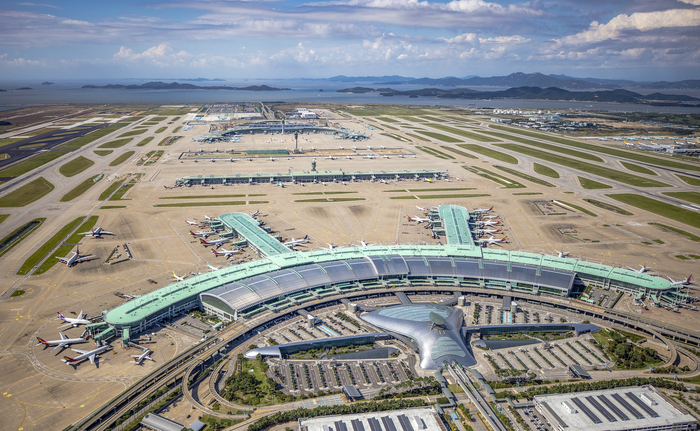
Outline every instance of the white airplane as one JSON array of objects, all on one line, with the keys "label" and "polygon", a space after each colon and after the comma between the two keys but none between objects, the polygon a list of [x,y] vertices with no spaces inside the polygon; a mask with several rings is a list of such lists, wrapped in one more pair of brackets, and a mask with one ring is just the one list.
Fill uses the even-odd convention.
[{"label": "white airplane", "polygon": [[692,277],[692,273],[691,275],[686,278],[687,279],[676,281],[674,280],[669,277],[667,277],[671,283],[672,288],[673,287],[682,286],[688,285],[692,283],[691,279]]},{"label": "white airplane", "polygon": [[210,246],[214,246],[217,248],[223,244],[229,242],[231,238],[221,238],[214,240],[209,241],[201,238],[199,238],[200,242],[200,243],[206,247]]},{"label": "white airplane", "polygon": [[384,158],[388,159],[391,158],[387,155],[383,155]]},{"label": "white airplane", "polygon": [[340,150],[344,150],[344,148],[341,144],[339,147]]},{"label": "white airplane", "polygon": [[59,332],[61,339],[59,340],[46,341],[41,338],[37,337],[38,344],[36,345],[38,346],[42,344],[46,347],[52,346],[56,346],[52,351],[52,352],[58,349],[62,349],[72,344],[77,343],[81,343],[87,341],[86,339],[82,338],[77,338],[73,339],[69,338],[61,332]]},{"label": "white airplane", "polygon": [[258,210],[255,211],[255,212],[251,214],[251,217],[254,218],[258,215],[259,215],[260,211]]},{"label": "white airplane", "polygon": [[177,187],[175,186],[165,186],[164,184],[164,188],[167,189],[173,189]]},{"label": "white airplane", "polygon": [[368,155],[364,155],[363,158],[372,159],[376,158],[375,157],[374,155],[370,154]]},{"label": "white airplane", "polygon": [[190,231],[189,233],[194,237],[202,236],[202,237],[206,238],[210,235],[216,234],[217,232],[213,230],[209,230],[211,231],[200,231],[196,232]]},{"label": "white airplane", "polygon": [[352,160],[351,159],[353,158],[349,155],[346,155],[346,159]]},{"label": "white airplane", "polygon": [[406,216],[406,217],[409,221],[413,221],[418,223],[419,224],[423,223],[424,222],[428,222],[432,220],[429,218],[422,218],[415,216],[417,217],[412,217]]},{"label": "white airplane", "polygon": [[216,271],[222,268],[220,267],[216,267],[208,263],[207,264],[207,265],[210,269],[212,271]]},{"label": "white airplane", "polygon": [[327,244],[329,249],[331,249],[331,250],[335,248],[337,246],[333,243],[325,243]]},{"label": "white airplane", "polygon": [[283,243],[283,245],[288,246],[294,247],[294,246],[309,242],[308,236],[307,234],[304,238],[297,240],[296,241],[293,237],[291,241],[290,241]]},{"label": "white airplane", "polygon": [[385,146],[381,145],[380,144],[380,148],[385,149]]},{"label": "white airplane", "polygon": [[80,313],[76,318],[67,318],[63,316],[60,312],[57,312],[59,321],[60,320],[67,323],[64,325],[58,327],[60,328],[70,326],[76,327],[79,325],[83,325],[91,323],[91,321],[87,319],[87,315],[83,316],[82,309]]},{"label": "white airplane", "polygon": [[185,222],[189,225],[199,225],[199,223],[195,221],[189,221],[185,219]]},{"label": "white airplane", "polygon": [[92,230],[89,232],[79,233],[79,235],[89,236],[96,237],[100,237],[103,235],[114,235],[112,232],[106,231],[101,228],[102,227],[96,227],[98,228]]},{"label": "white airplane", "polygon": [[186,275],[181,276],[177,276],[173,270],[173,278],[178,281],[184,281],[186,277]]},{"label": "white airplane", "polygon": [[336,160],[335,159],[333,155],[328,155],[330,156],[326,157],[326,159],[332,160]]},{"label": "white airplane", "polygon": [[565,258],[571,253],[562,251],[555,250],[559,258]]},{"label": "white airplane", "polygon": [[426,210],[426,209],[422,207],[416,206],[416,208],[420,211],[421,211],[425,212]]},{"label": "white airplane", "polygon": [[360,243],[363,247],[373,246],[376,244],[369,244],[364,241],[365,240],[361,240]]},{"label": "white airplane", "polygon": [[494,244],[502,242],[505,242],[507,238],[495,239],[492,235],[490,238],[486,239],[481,239],[475,240],[478,242],[482,244]]},{"label": "white airplane", "polygon": [[210,217],[205,214],[203,215],[206,220],[211,220],[211,217]]},{"label": "white airplane", "polygon": [[269,160],[274,162],[276,160],[272,157],[270,157]]},{"label": "white airplane", "polygon": [[495,226],[500,224],[502,222],[500,221],[492,221],[488,220],[486,221],[482,221],[476,222],[479,224],[483,226]]},{"label": "white airplane", "polygon": [[493,207],[487,209],[485,208],[479,208],[472,211],[472,213],[479,214],[487,213],[491,211],[492,211]]},{"label": "white airplane", "polygon": [[223,256],[227,258],[227,259],[231,256],[233,255],[242,253],[242,250],[238,249],[227,250],[223,249],[219,251],[215,250],[212,250],[212,253],[216,256]]},{"label": "white airplane", "polygon": [[137,365],[142,365],[144,360],[149,360],[154,362],[156,361],[149,356],[152,352],[150,349],[146,349],[141,355],[130,355],[130,357],[134,358],[134,364]]},{"label": "white airplane", "polygon": [[104,345],[90,351],[85,351],[74,349],[70,349],[80,354],[80,355],[74,358],[71,358],[65,355],[62,361],[68,365],[75,365],[79,362],[85,359],[90,359],[91,364],[95,364],[96,359],[99,358],[99,354],[112,347],[108,345]]},{"label": "white airplane", "polygon": [[370,145],[367,145],[367,149],[369,150],[373,150],[372,149]]},{"label": "white airplane", "polygon": [[484,216],[481,218],[488,219],[497,219],[501,216],[497,215],[492,215],[490,216]]},{"label": "white airplane", "polygon": [[488,234],[492,234],[497,233],[501,231],[501,229],[492,229],[488,228],[490,229],[477,229],[476,231],[477,233]]},{"label": "white airplane", "polygon": [[357,151],[359,149],[355,146],[353,146],[353,151]]},{"label": "white airplane", "polygon": [[647,267],[644,265],[640,265],[640,269],[635,269],[628,266],[629,267],[626,267],[632,271],[642,274],[647,272],[647,271],[652,268]]},{"label": "white airplane", "polygon": [[90,260],[93,256],[81,256],[79,251],[79,247],[77,247],[76,250],[70,258],[62,257],[57,257],[61,263],[65,264],[69,267],[71,267],[78,263]]}]

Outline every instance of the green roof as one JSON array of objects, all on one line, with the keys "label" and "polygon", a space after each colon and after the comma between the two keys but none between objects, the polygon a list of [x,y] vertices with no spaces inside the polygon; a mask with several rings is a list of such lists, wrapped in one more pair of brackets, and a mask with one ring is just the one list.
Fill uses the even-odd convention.
[{"label": "green roof", "polygon": [[266,256],[271,256],[286,253],[291,253],[292,251],[274,238],[269,234],[259,227],[259,222],[247,214],[241,213],[227,213],[218,217],[228,228],[235,231]]},{"label": "green roof", "polygon": [[448,244],[464,244],[473,246],[475,245],[469,226],[470,215],[467,209],[461,206],[449,205],[443,205],[438,208],[439,215],[444,224],[444,228]]}]

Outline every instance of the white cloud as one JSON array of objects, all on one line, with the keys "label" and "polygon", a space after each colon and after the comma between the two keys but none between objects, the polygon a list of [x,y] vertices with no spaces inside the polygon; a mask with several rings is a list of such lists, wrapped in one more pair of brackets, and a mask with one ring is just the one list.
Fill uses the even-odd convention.
[{"label": "white cloud", "polygon": [[515,35],[511,36],[502,36],[492,37],[485,39],[481,38],[479,39],[480,43],[485,44],[511,44],[509,45],[517,44],[522,44],[531,42],[531,39],[527,39],[519,35]]},{"label": "white cloud", "polygon": [[452,38],[447,38],[441,37],[437,40],[452,44],[460,44],[464,43],[473,44],[478,44],[480,40],[476,33],[464,33]]},{"label": "white cloud", "polygon": [[20,3],[16,3],[17,5],[24,6],[43,7],[47,7],[55,9],[60,9],[59,7],[49,4],[42,4],[26,2],[22,2]]},{"label": "white cloud", "polygon": [[689,4],[694,5],[700,5],[700,0],[678,0],[678,1]]},{"label": "white cloud", "polygon": [[185,60],[193,56],[185,51],[175,52],[168,44],[162,43],[158,45],[151,47],[140,53],[136,53],[132,49],[121,46],[119,51],[112,56],[114,60],[122,62],[130,62],[143,61],[160,67],[164,67],[185,64]]},{"label": "white cloud", "polygon": [[46,62],[42,60],[37,61],[35,60],[30,60],[22,58],[8,59],[8,53],[3,53],[5,54],[0,55],[0,66],[15,67],[28,67],[26,66],[35,67],[46,67]]}]

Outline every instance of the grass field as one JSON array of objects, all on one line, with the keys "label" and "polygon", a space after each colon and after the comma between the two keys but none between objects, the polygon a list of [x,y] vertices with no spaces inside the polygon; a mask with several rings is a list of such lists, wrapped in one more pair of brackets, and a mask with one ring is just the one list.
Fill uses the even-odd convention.
[{"label": "grass field", "polygon": [[429,140],[424,137],[417,135],[416,135],[412,133],[404,132],[406,135],[411,137],[417,140],[425,142],[430,142]]},{"label": "grass field", "polygon": [[99,208],[100,209],[115,209],[126,208],[126,206],[124,205],[104,205]]},{"label": "grass field", "polygon": [[80,148],[93,142],[94,141],[118,130],[122,126],[110,126],[105,128],[99,129],[86,135],[82,137],[69,142],[60,146],[60,148],[67,149],[75,149]]},{"label": "grass field", "polygon": [[154,137],[148,137],[139,142],[136,146],[140,147],[146,145],[154,139]]},{"label": "grass field", "polygon": [[385,122],[395,123],[399,123],[399,121],[395,119],[387,117],[376,117],[376,120],[379,120]]},{"label": "grass field", "polygon": [[343,110],[351,115],[362,116],[371,116],[376,117],[385,115],[396,116],[410,116],[431,114],[432,112],[417,108],[413,108],[395,105],[394,106],[366,105],[362,108],[347,108]]},{"label": "grass field", "polygon": [[489,194],[430,194],[426,195],[414,195],[420,199],[439,199],[460,198],[484,197],[492,196]]},{"label": "grass field", "polygon": [[207,206],[242,205],[246,205],[247,203],[251,205],[268,203],[268,201],[230,201],[226,202],[218,201],[212,202],[188,202],[168,204],[162,204],[152,205],[155,207],[198,207]]},{"label": "grass field", "polygon": [[458,146],[469,151],[475,152],[484,156],[489,157],[507,163],[513,164],[517,164],[518,160],[512,156],[493,149],[474,144],[459,144]]},{"label": "grass field", "polygon": [[556,187],[556,186],[546,181],[521,172],[513,169],[501,166],[494,165],[495,168],[499,169],[508,173],[524,179],[531,182],[548,187]]},{"label": "grass field", "polygon": [[517,152],[554,163],[582,171],[590,174],[599,176],[630,185],[642,187],[668,187],[668,184],[608,168],[550,153],[544,152],[528,147],[516,144],[495,144],[495,145]]},{"label": "grass field", "polygon": [[60,200],[62,202],[67,202],[72,200],[84,193],[97,183],[93,180],[96,176],[90,176],[86,180],[64,195]]},{"label": "grass field", "polygon": [[133,130],[125,133],[118,136],[118,138],[122,138],[136,136],[144,133],[148,130],[146,129],[139,129],[137,130]]},{"label": "grass field", "polygon": [[621,161],[621,164],[627,169],[631,171],[644,174],[654,176],[659,175],[655,172],[651,170],[641,166],[631,163],[623,161]]},{"label": "grass field", "polygon": [[99,145],[98,148],[111,148],[109,149],[119,148],[125,145],[133,139],[134,138],[127,138],[123,139],[119,139],[114,141],[112,141]]},{"label": "grass field", "polygon": [[0,177],[18,177],[58,158],[67,154],[66,152],[54,151],[48,151],[32,157],[0,171]]},{"label": "grass field", "polygon": [[303,202],[307,203],[316,202],[338,202],[359,201],[363,201],[367,199],[363,198],[336,198],[331,197],[327,198],[304,199],[297,200],[294,200],[294,202]]},{"label": "grass field", "polygon": [[687,237],[690,240],[696,242],[700,242],[700,237],[680,229],[660,223],[650,222],[649,225],[659,226],[660,227]]},{"label": "grass field", "polygon": [[681,208],[678,206],[665,203],[658,200],[635,194],[610,194],[605,196],[607,196],[618,201],[667,218],[698,228],[700,228],[700,216],[695,212]]},{"label": "grass field", "polygon": [[[24,224],[7,235],[0,241],[0,257],[9,252],[14,247],[20,243],[41,226],[46,219],[47,218],[38,218]],[[5,215],[6,218],[9,215]]]},{"label": "grass field", "polygon": [[473,155],[449,146],[441,146],[439,147],[443,149],[468,158],[474,159],[478,159],[479,158]]},{"label": "grass field", "polygon": [[[58,257],[63,257],[69,255],[74,246],[72,245],[65,245],[60,247],[45,261],[41,265],[35,272],[34,274],[43,274],[59,262]],[[98,220],[98,216],[90,216],[64,243],[71,244],[79,243],[84,237],[78,234],[83,232],[87,232],[93,229]]]},{"label": "grass field", "polygon": [[597,217],[597,214],[594,213],[578,205],[572,204],[560,200],[556,200],[559,202],[563,204],[573,208],[581,212],[591,216],[593,217]]},{"label": "grass field", "polygon": [[467,170],[497,183],[507,188],[526,188],[526,186],[513,180],[509,178],[494,172],[489,171],[479,167],[469,167],[463,165],[462,167]]},{"label": "grass field", "polygon": [[436,188],[414,189],[402,189],[386,190],[382,192],[391,193],[405,193],[409,192],[414,193],[433,192],[440,191],[458,191],[471,190],[475,190],[475,188],[469,188],[463,187],[465,188],[454,187],[456,188]]},{"label": "grass field", "polygon": [[579,176],[578,179],[582,187],[582,188],[591,190],[594,189],[609,189],[613,187],[610,185],[598,182],[591,179],[586,178],[582,177]]},{"label": "grass field", "polygon": [[93,152],[97,155],[103,157],[111,154],[112,152],[113,154],[113,150],[94,150]]},{"label": "grass field", "polygon": [[630,212],[611,204],[600,201],[593,199],[585,198],[584,201],[589,203],[593,205],[619,214],[629,216],[634,214]]},{"label": "grass field", "polygon": [[9,217],[9,214],[0,214],[0,224]]},{"label": "grass field", "polygon": [[64,164],[59,168],[59,172],[66,177],[71,177],[76,175],[91,167],[95,162],[82,156],[78,156],[78,157]]},{"label": "grass field", "polygon": [[516,192],[511,194],[515,196],[528,195],[541,195],[544,193],[538,192]]},{"label": "grass field", "polygon": [[500,137],[504,139],[514,141],[557,153],[565,154],[586,160],[603,163],[604,159],[592,154],[574,150],[558,145],[554,145],[510,135],[494,132],[484,132],[482,133]]},{"label": "grass field", "polygon": [[560,178],[560,176],[558,172],[553,169],[541,164],[535,163],[534,164],[534,169],[536,173],[547,176],[551,178],[556,178],[554,179]]},{"label": "grass field", "polygon": [[106,200],[116,189],[122,185],[122,184],[127,178],[125,177],[124,179],[113,181],[104,192],[100,195],[98,199],[101,200]]},{"label": "grass field", "polygon": [[451,116],[447,116],[447,115],[443,117],[446,118],[454,120],[475,124],[479,124],[479,121],[477,121],[470,119],[459,117]]},{"label": "grass field", "polygon": [[[167,146],[172,145],[175,141],[176,140],[180,138],[180,136],[168,136],[164,138],[156,145],[161,146]],[[167,141],[171,140],[170,141],[170,142]]]},{"label": "grass field", "polygon": [[454,157],[450,155],[431,148],[429,147],[416,146],[416,148],[426,153],[441,159],[455,159]]},{"label": "grass field", "polygon": [[33,181],[0,198],[0,207],[23,207],[39,199],[49,193],[54,189],[54,185],[42,177],[40,177]]},{"label": "grass field", "polygon": [[428,126],[439,130],[457,135],[474,140],[481,142],[502,142],[498,139],[495,139],[491,137],[471,132],[440,124],[429,123]]},{"label": "grass field", "polygon": [[296,193],[292,193],[292,195],[327,195],[348,194],[354,194],[359,193],[356,191],[336,191],[332,192],[308,192]]},{"label": "grass field", "polygon": [[454,143],[463,142],[462,140],[441,134],[432,132],[416,130],[416,133],[422,134],[437,140],[444,141],[442,142]]},{"label": "grass field", "polygon": [[[700,205],[700,192],[664,192],[663,194],[665,195],[699,205]],[[700,217],[700,215],[697,216]]]},{"label": "grass field", "polygon": [[[223,198],[235,198],[246,197],[246,194],[230,194],[226,195],[205,195],[183,196],[161,197],[158,199],[200,199]],[[261,196],[265,196],[265,194],[256,194],[253,196]],[[248,196],[252,196],[254,195],[250,195]]]},{"label": "grass field", "polygon": [[14,139],[10,138],[11,139],[6,139],[0,140],[0,147],[11,144],[17,142],[21,141],[25,138]]},{"label": "grass field", "polygon": [[42,244],[21,266],[17,273],[19,275],[25,275],[40,261],[72,231],[77,227],[84,218],[85,217],[79,217],[67,224],[62,228],[47,241]]},{"label": "grass field", "polygon": [[166,129],[167,131],[167,127],[162,127],[158,128],[155,132],[157,134],[164,132]]},{"label": "grass field", "polygon": [[123,163],[128,159],[135,154],[135,151],[128,151],[118,157],[111,162],[110,162],[109,166],[117,166],[122,163]]},{"label": "grass field", "polygon": [[620,149],[580,142],[553,136],[541,133],[522,130],[515,127],[491,126],[491,128],[502,130],[517,134],[543,139],[561,144],[606,154],[661,166],[698,171],[700,171],[700,166],[651,156],[641,153]]},{"label": "grass field", "polygon": [[676,174],[676,176],[686,183],[693,186],[700,186],[700,179],[698,178],[690,177],[678,174]]}]

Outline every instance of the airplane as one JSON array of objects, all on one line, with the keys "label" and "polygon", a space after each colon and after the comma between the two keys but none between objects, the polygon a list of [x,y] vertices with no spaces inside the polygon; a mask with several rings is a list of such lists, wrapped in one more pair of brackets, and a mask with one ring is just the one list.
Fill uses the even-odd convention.
[{"label": "airplane", "polygon": [[38,346],[42,344],[46,347],[51,346],[56,346],[52,351],[52,352],[56,350],[65,348],[71,344],[77,343],[81,343],[87,341],[87,340],[83,338],[79,338],[71,339],[61,332],[59,332],[61,339],[59,340],[46,341],[38,337],[37,336]]},{"label": "airplane", "polygon": [[329,246],[329,250],[330,248],[331,250],[335,248],[336,246],[335,244],[331,243],[325,243]]},{"label": "airplane", "polygon": [[369,154],[371,155],[364,155],[363,158],[372,159],[376,158],[374,157],[376,156]]},{"label": "airplane", "polygon": [[488,219],[497,219],[501,216],[497,215],[493,215],[491,216],[484,216],[481,218]]},{"label": "airplane", "polygon": [[360,243],[363,247],[373,246],[376,244],[368,244],[363,240],[361,240]]},{"label": "airplane", "polygon": [[203,215],[206,220],[211,220],[211,217],[210,217],[205,214]]},{"label": "airplane", "polygon": [[344,148],[341,144],[339,147],[340,150],[344,150]]},{"label": "airplane", "polygon": [[258,215],[259,215],[260,211],[258,210],[255,211],[255,212],[251,214],[251,217],[254,218]]},{"label": "airplane", "polygon": [[645,266],[646,265],[640,265],[640,269],[635,269],[628,266],[627,268],[635,272],[642,274],[647,272],[650,268]]},{"label": "airplane", "polygon": [[134,364],[137,365],[143,365],[143,361],[146,360],[151,360],[149,361],[157,362],[149,356],[152,352],[151,350],[147,348],[141,355],[130,355],[130,357],[134,358]]},{"label": "airplane", "polygon": [[282,181],[279,181],[278,184],[279,187],[284,188],[284,185]]},{"label": "airplane", "polygon": [[380,144],[380,148],[385,149],[385,146],[381,145]]},{"label": "airplane", "polygon": [[492,211],[493,207],[487,209],[485,208],[479,208],[472,211],[472,213],[478,214],[482,214],[487,213],[491,211]]},{"label": "airplane", "polygon": [[67,323],[64,325],[58,327],[60,328],[70,326],[77,327],[78,325],[82,325],[91,323],[91,321],[86,318],[88,316],[83,317],[82,309],[77,318],[67,318],[63,316],[60,312],[57,312],[58,318]]},{"label": "airplane", "polygon": [[478,221],[477,223],[483,226],[495,226],[501,224],[501,221],[492,221],[489,220],[485,221]]},{"label": "airplane", "polygon": [[185,222],[189,225],[199,225],[199,223],[194,221],[189,221],[185,219]]},{"label": "airplane", "polygon": [[99,357],[99,354],[112,347],[108,345],[104,345],[90,351],[85,351],[74,349],[70,349],[76,352],[80,354],[80,355],[73,358],[66,356],[61,360],[68,365],[75,365],[79,362],[85,359],[90,359],[91,364],[95,364],[96,359]]},{"label": "airplane", "polygon": [[90,260],[94,256],[80,256],[79,247],[77,247],[76,250],[70,258],[62,257],[57,257],[61,263],[65,264],[69,267],[71,267],[78,263]]},{"label": "airplane", "polygon": [[424,222],[428,222],[432,220],[429,218],[412,217],[406,216],[406,218],[410,221],[414,221],[420,224]]},{"label": "airplane", "polygon": [[336,160],[335,159],[333,155],[328,155],[330,156],[326,157],[326,159],[332,160]]},{"label": "airplane", "polygon": [[476,231],[477,233],[486,234],[491,234],[500,232],[503,229],[492,229],[488,228],[490,229],[477,229]]},{"label": "airplane", "polygon": [[346,159],[352,160],[351,159],[353,158],[349,155],[346,155]]},{"label": "airplane", "polygon": [[177,276],[173,270],[173,278],[178,281],[184,281],[186,277],[186,275],[181,276]]},{"label": "airplane", "polygon": [[492,235],[490,238],[486,239],[481,239],[475,240],[481,244],[485,245],[488,244],[494,244],[502,242],[505,242],[507,238],[506,237],[499,239],[495,239]]},{"label": "airplane", "polygon": [[102,227],[96,227],[98,228],[94,229],[89,232],[79,233],[79,235],[82,235],[96,237],[100,237],[103,235],[114,235],[112,232],[106,231],[101,228]]},{"label": "airplane", "polygon": [[426,209],[422,207],[416,206],[416,208],[420,211],[421,211],[425,212],[426,210]]},{"label": "airplane", "polygon": [[358,147],[354,146],[353,147],[353,151],[357,151],[358,149]]},{"label": "airplane", "polygon": [[270,157],[269,160],[274,162],[276,160],[272,157]]},{"label": "airplane", "polygon": [[242,250],[238,249],[227,250],[223,249],[219,251],[215,250],[212,250],[212,253],[216,256],[225,256],[227,260],[229,257],[233,255],[242,253]]},{"label": "airplane", "polygon": [[571,253],[562,251],[554,250],[557,252],[557,256],[560,258],[565,258]]},{"label": "airplane", "polygon": [[217,232],[213,230],[209,230],[211,231],[202,231],[194,232],[190,231],[190,234],[194,237],[202,236],[205,238],[206,238],[210,235],[216,234]]},{"label": "airplane", "polygon": [[688,285],[692,283],[691,278],[692,278],[692,274],[683,280],[675,281],[669,277],[667,277],[671,283],[671,286],[674,287]]},{"label": "airplane", "polygon": [[370,145],[367,145],[367,149],[369,150],[373,150],[372,149]]},{"label": "airplane", "polygon": [[167,189],[173,189],[177,187],[175,186],[165,186],[164,184],[164,188]]},{"label": "airplane", "polygon": [[385,154],[386,155],[383,155],[384,158],[389,159],[390,157],[389,156]]},{"label": "airplane", "polygon": [[212,271],[216,271],[222,268],[219,267],[217,267],[210,265],[212,264],[207,263],[207,265],[210,269]]},{"label": "airplane", "polygon": [[231,238],[221,238],[214,240],[208,241],[201,238],[199,239],[200,243],[206,247],[209,246],[216,246],[217,248],[223,244],[229,242]]},{"label": "airplane", "polygon": [[309,242],[308,236],[307,234],[304,238],[297,240],[296,241],[293,237],[291,241],[289,241],[282,244],[286,246],[290,246],[294,247],[294,246]]}]

